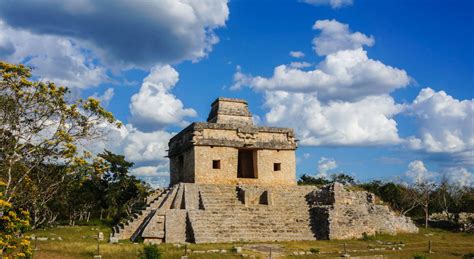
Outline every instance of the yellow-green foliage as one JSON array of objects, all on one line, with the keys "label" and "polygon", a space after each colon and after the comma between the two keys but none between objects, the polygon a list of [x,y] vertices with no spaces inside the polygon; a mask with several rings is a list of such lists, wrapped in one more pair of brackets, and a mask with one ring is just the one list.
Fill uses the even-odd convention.
[{"label": "yellow-green foliage", "polygon": [[0,255],[5,258],[23,258],[31,255],[32,250],[31,250],[29,237],[22,234],[29,228],[29,213],[21,209],[15,210],[11,203],[7,202],[4,198],[5,183],[0,181]]}]

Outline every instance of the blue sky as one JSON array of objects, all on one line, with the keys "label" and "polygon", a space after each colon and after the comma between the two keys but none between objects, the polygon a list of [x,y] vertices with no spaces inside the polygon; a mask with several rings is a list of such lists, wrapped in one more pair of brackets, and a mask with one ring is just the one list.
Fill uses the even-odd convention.
[{"label": "blue sky", "polygon": [[[122,130],[107,129],[108,139],[97,148],[105,147],[124,154],[136,164],[135,174],[156,184],[166,184],[168,162],[164,158],[168,138],[191,121],[204,121],[207,117],[210,103],[218,96],[242,98],[248,100],[252,112],[260,118],[259,124],[294,127],[301,141],[297,154],[297,174],[328,175],[339,172],[351,173],[361,180],[402,178],[405,182],[424,178],[438,178],[444,175],[462,184],[474,184],[474,100],[474,3],[467,0],[453,4],[442,1],[283,0],[279,1],[213,0],[205,3],[197,1],[156,1],[140,2],[132,6],[126,1],[118,1],[112,4],[106,1],[49,1],[39,4],[26,0],[15,1],[5,0],[0,5],[0,58],[12,62],[22,62],[37,67],[35,74],[40,80],[52,80],[70,86],[76,96],[101,98],[112,112],[128,126]],[[291,57],[290,51],[302,52],[304,57]],[[276,74],[275,69],[282,65],[282,74]]]}]

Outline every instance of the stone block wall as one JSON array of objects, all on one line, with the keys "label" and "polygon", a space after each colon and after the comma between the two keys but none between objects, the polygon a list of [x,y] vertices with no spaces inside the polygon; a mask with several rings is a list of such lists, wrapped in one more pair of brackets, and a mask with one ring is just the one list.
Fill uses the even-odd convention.
[{"label": "stone block wall", "polygon": [[313,207],[311,211],[314,223],[320,227],[316,227],[317,236],[324,239],[342,239],[361,238],[364,234],[371,235],[378,233],[394,234],[402,232],[410,233],[414,233],[419,230],[409,218],[401,216],[390,210],[388,206],[384,205],[378,205],[374,203],[374,195],[364,191],[351,191],[347,189],[341,184],[335,184],[326,186],[318,190],[312,192],[308,198]]},{"label": "stone block wall", "polygon": [[[195,146],[194,151],[196,159],[194,162],[195,166],[195,183],[204,184],[229,184],[227,185],[244,184],[275,185],[296,185],[295,155],[293,150],[256,150],[257,178],[238,178],[237,174],[238,160],[238,148],[226,147]],[[220,169],[213,169],[213,160],[220,160]],[[279,171],[274,171],[274,163],[279,163],[281,167]]]},{"label": "stone block wall", "polygon": [[248,109],[247,101],[243,100],[230,98],[217,98],[211,105],[211,109],[210,113],[208,117],[208,122],[217,123],[228,123],[248,125],[253,125],[252,115]]}]

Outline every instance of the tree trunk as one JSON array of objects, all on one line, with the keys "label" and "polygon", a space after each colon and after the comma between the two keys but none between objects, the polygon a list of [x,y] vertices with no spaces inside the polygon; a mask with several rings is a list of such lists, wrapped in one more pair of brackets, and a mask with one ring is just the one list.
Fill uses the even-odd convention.
[{"label": "tree trunk", "polygon": [[428,206],[425,206],[425,228],[428,228],[429,212],[428,214]]}]

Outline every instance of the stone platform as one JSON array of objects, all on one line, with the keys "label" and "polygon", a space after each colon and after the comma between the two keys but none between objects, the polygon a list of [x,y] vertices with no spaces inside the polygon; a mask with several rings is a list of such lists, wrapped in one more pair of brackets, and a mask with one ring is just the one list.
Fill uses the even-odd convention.
[{"label": "stone platform", "polygon": [[180,183],[164,190],[160,190],[151,198],[148,207],[125,224],[114,227],[112,235],[117,238],[135,240],[141,237],[147,243],[182,243],[186,242],[203,243],[250,241],[273,241],[359,238],[366,234],[384,233],[395,234],[401,232],[417,233],[418,229],[409,218],[397,214],[384,205],[376,204],[374,195],[364,191],[351,191],[340,184],[332,184],[317,188],[313,186],[280,186],[276,187],[251,185],[211,185],[188,183]]}]

